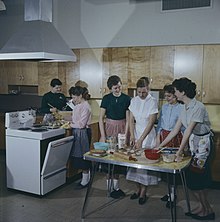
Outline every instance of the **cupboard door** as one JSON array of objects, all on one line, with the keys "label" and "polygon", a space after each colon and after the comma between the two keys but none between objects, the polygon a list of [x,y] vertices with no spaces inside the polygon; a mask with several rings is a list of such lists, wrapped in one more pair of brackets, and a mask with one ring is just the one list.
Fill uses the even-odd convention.
[{"label": "cupboard door", "polygon": [[65,95],[69,96],[69,89],[73,86],[74,86],[77,81],[80,80],[80,51],[79,49],[75,49],[73,50],[77,58],[77,61],[75,62],[68,62],[64,63],[65,67],[66,83],[66,91],[62,91],[66,94]]},{"label": "cupboard door", "polygon": [[6,72],[5,66],[5,62],[3,61],[1,61],[0,64],[0,94],[8,94],[8,76]]},{"label": "cupboard door", "polygon": [[125,93],[127,93],[128,83],[128,49],[127,47],[125,48],[111,48],[110,50],[109,61],[110,59],[109,70],[109,76],[113,75],[117,75],[121,78],[122,82],[122,91]]},{"label": "cupboard door", "polygon": [[144,76],[149,77],[150,77],[150,47],[129,47],[128,50],[128,88],[136,88],[136,83],[138,79]]},{"label": "cupboard door", "polygon": [[102,67],[103,49],[101,48],[99,49],[81,49],[80,52],[80,79],[88,84],[88,88],[89,92],[90,93],[92,98],[102,98]]},{"label": "cupboard door", "polygon": [[20,73],[22,80],[21,86],[22,85],[26,85],[37,86],[38,84],[38,63],[36,62],[22,62],[21,64],[20,62],[21,70],[21,75]]},{"label": "cupboard door", "polygon": [[220,45],[204,45],[204,54],[203,73],[203,87],[202,100],[205,104],[206,103],[220,104],[219,90],[218,88],[220,85],[220,77],[219,79],[220,73]]},{"label": "cupboard door", "polygon": [[11,85],[22,85],[37,86],[38,84],[38,63],[36,62],[17,61],[8,61],[6,62],[6,66],[8,77],[8,84]]},{"label": "cupboard door", "polygon": [[174,72],[174,79],[184,77],[186,77],[190,79],[197,84],[197,99],[201,100],[202,96],[202,76],[203,56],[203,45],[184,45],[182,46],[175,46],[175,51]]},{"label": "cupboard door", "polygon": [[58,78],[58,63],[53,62],[51,63],[39,63],[38,70],[38,95],[43,95],[47,92],[51,90],[50,83],[53,78]]},{"label": "cupboard door", "polygon": [[164,85],[172,83],[174,75],[174,63],[175,47],[173,46],[158,46],[154,47],[151,47],[150,62],[150,71],[151,83],[150,87],[153,89],[163,89]]}]

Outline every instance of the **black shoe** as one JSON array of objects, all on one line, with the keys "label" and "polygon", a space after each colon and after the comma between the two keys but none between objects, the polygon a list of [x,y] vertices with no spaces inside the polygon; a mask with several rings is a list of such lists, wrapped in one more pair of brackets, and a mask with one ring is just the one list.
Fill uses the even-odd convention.
[{"label": "black shoe", "polygon": [[139,204],[141,205],[145,204],[147,199],[146,195],[143,196],[145,197],[140,197],[139,200]]},{"label": "black shoe", "polygon": [[164,202],[168,201],[169,197],[169,195],[168,194],[164,195],[161,199],[161,201],[165,201]]},{"label": "black shoe", "polygon": [[111,197],[115,199],[119,199],[120,197],[124,197],[125,195],[125,193],[120,189],[116,190],[114,190],[110,193],[110,197]]},{"label": "black shoe", "polygon": [[137,194],[138,193],[133,193],[130,197],[131,200],[138,199],[140,195],[139,193]]},{"label": "black shoe", "polygon": [[215,212],[211,213],[205,216],[193,215],[192,218],[198,220],[215,220],[215,213],[213,213]]},{"label": "black shoe", "polygon": [[83,185],[80,183],[78,184],[77,184],[75,188],[76,190],[80,190],[86,188],[87,188],[89,183],[85,184],[87,185]]},{"label": "black shoe", "polygon": [[186,216],[192,217],[193,216],[198,214],[189,213],[191,212],[186,212],[185,215]]}]

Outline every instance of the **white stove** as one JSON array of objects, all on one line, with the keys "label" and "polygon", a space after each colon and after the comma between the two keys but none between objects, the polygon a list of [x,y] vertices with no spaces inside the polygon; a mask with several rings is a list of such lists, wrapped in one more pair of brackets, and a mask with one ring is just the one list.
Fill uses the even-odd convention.
[{"label": "white stove", "polygon": [[[66,181],[66,164],[68,160],[72,146],[73,140],[73,136],[65,137],[65,130],[60,128],[56,129],[49,129],[44,127],[41,131],[33,127],[36,119],[36,112],[33,110],[28,110],[16,112],[6,113],[6,161],[7,187],[9,188],[27,192],[39,195],[43,195],[65,183]],[[38,132],[32,131],[34,129]]]},{"label": "white stove", "polygon": [[[57,128],[59,129],[50,129],[46,127],[42,127],[42,129],[40,132],[40,128],[37,128],[33,127],[34,122],[35,124],[36,118],[36,111],[34,110],[24,110],[26,111],[22,111],[6,113],[6,119],[5,123],[6,131],[6,136],[11,136],[25,138],[29,138],[34,139],[41,140],[57,136],[63,134],[65,134],[65,129]],[[38,130],[37,132],[32,130]]]}]

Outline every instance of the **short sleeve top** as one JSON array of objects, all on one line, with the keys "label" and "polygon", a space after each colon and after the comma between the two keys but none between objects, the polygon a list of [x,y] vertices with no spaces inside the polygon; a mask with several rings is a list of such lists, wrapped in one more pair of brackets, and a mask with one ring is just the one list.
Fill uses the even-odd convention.
[{"label": "short sleeve top", "polygon": [[110,94],[105,95],[102,100],[101,105],[100,107],[106,110],[106,118],[114,120],[121,120],[126,118],[126,111],[127,111],[130,104],[130,102],[131,98],[127,95],[123,93],[118,97],[114,96],[111,92]]},{"label": "short sleeve top", "polygon": [[192,133],[199,135],[207,133],[210,131],[210,123],[207,110],[206,109],[203,103],[202,103],[198,101],[195,98],[191,100],[191,102],[187,105],[185,104],[180,116],[181,121],[185,128],[187,128],[187,127],[190,123],[192,121],[197,123],[195,127],[194,128]]}]

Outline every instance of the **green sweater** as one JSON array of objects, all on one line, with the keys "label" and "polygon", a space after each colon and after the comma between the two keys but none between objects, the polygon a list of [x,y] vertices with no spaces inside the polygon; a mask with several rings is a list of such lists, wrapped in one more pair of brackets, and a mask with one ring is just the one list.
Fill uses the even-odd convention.
[{"label": "green sweater", "polygon": [[50,110],[51,106],[52,106],[58,109],[59,110],[63,110],[63,109],[66,105],[67,100],[66,99],[65,95],[61,93],[55,93],[49,92],[45,94],[44,95],[42,99],[41,107],[40,112],[44,114],[47,113],[51,113]]}]

